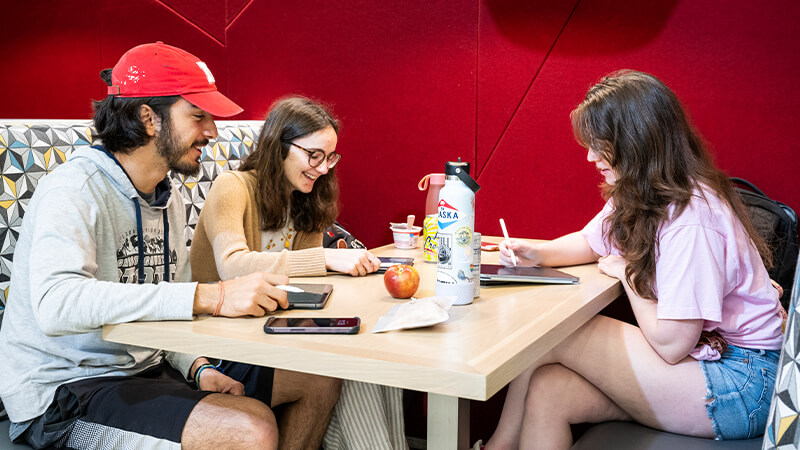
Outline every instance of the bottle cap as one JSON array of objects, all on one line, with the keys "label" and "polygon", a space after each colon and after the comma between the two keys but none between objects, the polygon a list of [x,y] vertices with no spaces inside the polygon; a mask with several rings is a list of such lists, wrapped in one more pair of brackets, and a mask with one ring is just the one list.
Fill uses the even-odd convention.
[{"label": "bottle cap", "polygon": [[454,161],[447,161],[445,168],[445,174],[449,176],[458,176],[456,169],[460,169],[468,174],[470,170],[470,165],[468,162]]},{"label": "bottle cap", "polygon": [[475,193],[480,189],[480,185],[469,175],[470,164],[466,162],[457,161],[459,162],[448,161],[446,162],[445,173],[448,176],[456,176],[470,189]]}]

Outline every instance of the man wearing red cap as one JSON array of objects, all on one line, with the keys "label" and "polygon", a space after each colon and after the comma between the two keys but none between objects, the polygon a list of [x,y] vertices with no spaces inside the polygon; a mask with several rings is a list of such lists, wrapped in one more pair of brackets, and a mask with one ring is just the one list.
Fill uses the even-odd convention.
[{"label": "man wearing red cap", "polygon": [[[8,303],[0,338],[0,394],[11,420],[10,437],[38,448],[100,449],[105,448],[276,448],[318,448],[340,390],[338,380],[228,362],[211,363],[207,358],[111,343],[102,339],[102,325],[140,320],[191,320],[194,315],[258,316],[287,306],[286,293],[275,286],[288,283],[288,277],[261,272],[216,284],[191,283],[188,253],[184,239],[186,220],[182,198],[168,176],[169,171],[196,176],[203,147],[218,134],[212,117],[240,114],[241,108],[217,90],[212,74],[203,62],[183,50],[160,43],[140,45],[126,52],[114,68],[100,73],[109,86],[107,99],[95,103],[95,127],[103,145],[74,151],[69,161],[41,180],[28,206],[16,248]],[[280,434],[271,406],[282,405]]]}]

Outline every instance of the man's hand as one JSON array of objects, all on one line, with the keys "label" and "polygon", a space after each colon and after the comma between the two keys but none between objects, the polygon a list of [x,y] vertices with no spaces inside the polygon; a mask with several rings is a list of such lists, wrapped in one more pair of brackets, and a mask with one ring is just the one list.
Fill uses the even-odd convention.
[{"label": "man's hand", "polygon": [[201,390],[235,395],[244,395],[244,385],[215,369],[209,368],[200,373],[199,386],[197,387]]},{"label": "man's hand", "polygon": [[195,293],[194,314],[213,314],[217,308],[218,302],[223,301],[218,315],[229,317],[252,316],[260,317],[279,308],[288,308],[287,295],[285,291],[274,286],[279,285],[289,284],[289,278],[284,275],[275,274],[264,272],[257,272],[244,276],[226,281],[222,285],[224,293],[220,295],[220,284],[199,284]]}]

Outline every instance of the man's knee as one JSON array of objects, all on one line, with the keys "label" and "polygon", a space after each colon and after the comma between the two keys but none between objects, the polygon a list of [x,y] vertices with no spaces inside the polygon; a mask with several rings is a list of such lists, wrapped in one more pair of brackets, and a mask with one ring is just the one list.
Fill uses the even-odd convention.
[{"label": "man's knee", "polygon": [[278,429],[275,417],[271,409],[258,400],[246,397],[223,394],[212,394],[200,401],[190,415],[183,432],[182,442],[186,448],[205,448],[206,443],[213,442],[226,442],[230,447],[247,449],[254,448],[275,449],[278,444]]},{"label": "man's knee", "polygon": [[243,419],[243,426],[245,430],[245,448],[277,448],[279,437],[278,426],[274,415],[269,408],[261,403],[263,409],[249,413]]}]

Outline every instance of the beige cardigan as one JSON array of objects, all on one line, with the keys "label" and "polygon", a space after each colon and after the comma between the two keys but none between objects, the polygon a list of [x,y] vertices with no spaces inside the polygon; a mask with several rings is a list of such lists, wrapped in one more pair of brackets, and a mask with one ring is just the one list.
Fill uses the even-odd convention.
[{"label": "beige cardigan", "polygon": [[322,233],[297,232],[291,251],[271,252],[260,252],[262,231],[260,212],[255,200],[256,179],[253,172],[228,171],[219,175],[214,181],[201,211],[191,245],[190,258],[193,280],[203,282],[226,280],[260,271],[285,274],[289,276],[320,276],[326,274],[324,251],[322,247]]},{"label": "beige cardigan", "polygon": [[[289,276],[324,275],[326,270],[322,245],[322,233],[297,232],[292,251],[284,250],[279,253],[260,252],[262,231],[259,211],[255,202],[255,176],[250,172],[231,171],[219,175],[213,183],[198,220],[190,253],[192,279],[205,282],[229,279],[261,270],[288,274]],[[324,447],[331,450],[368,449],[409,449],[405,438],[402,389],[344,380],[342,391],[324,438]]]}]

